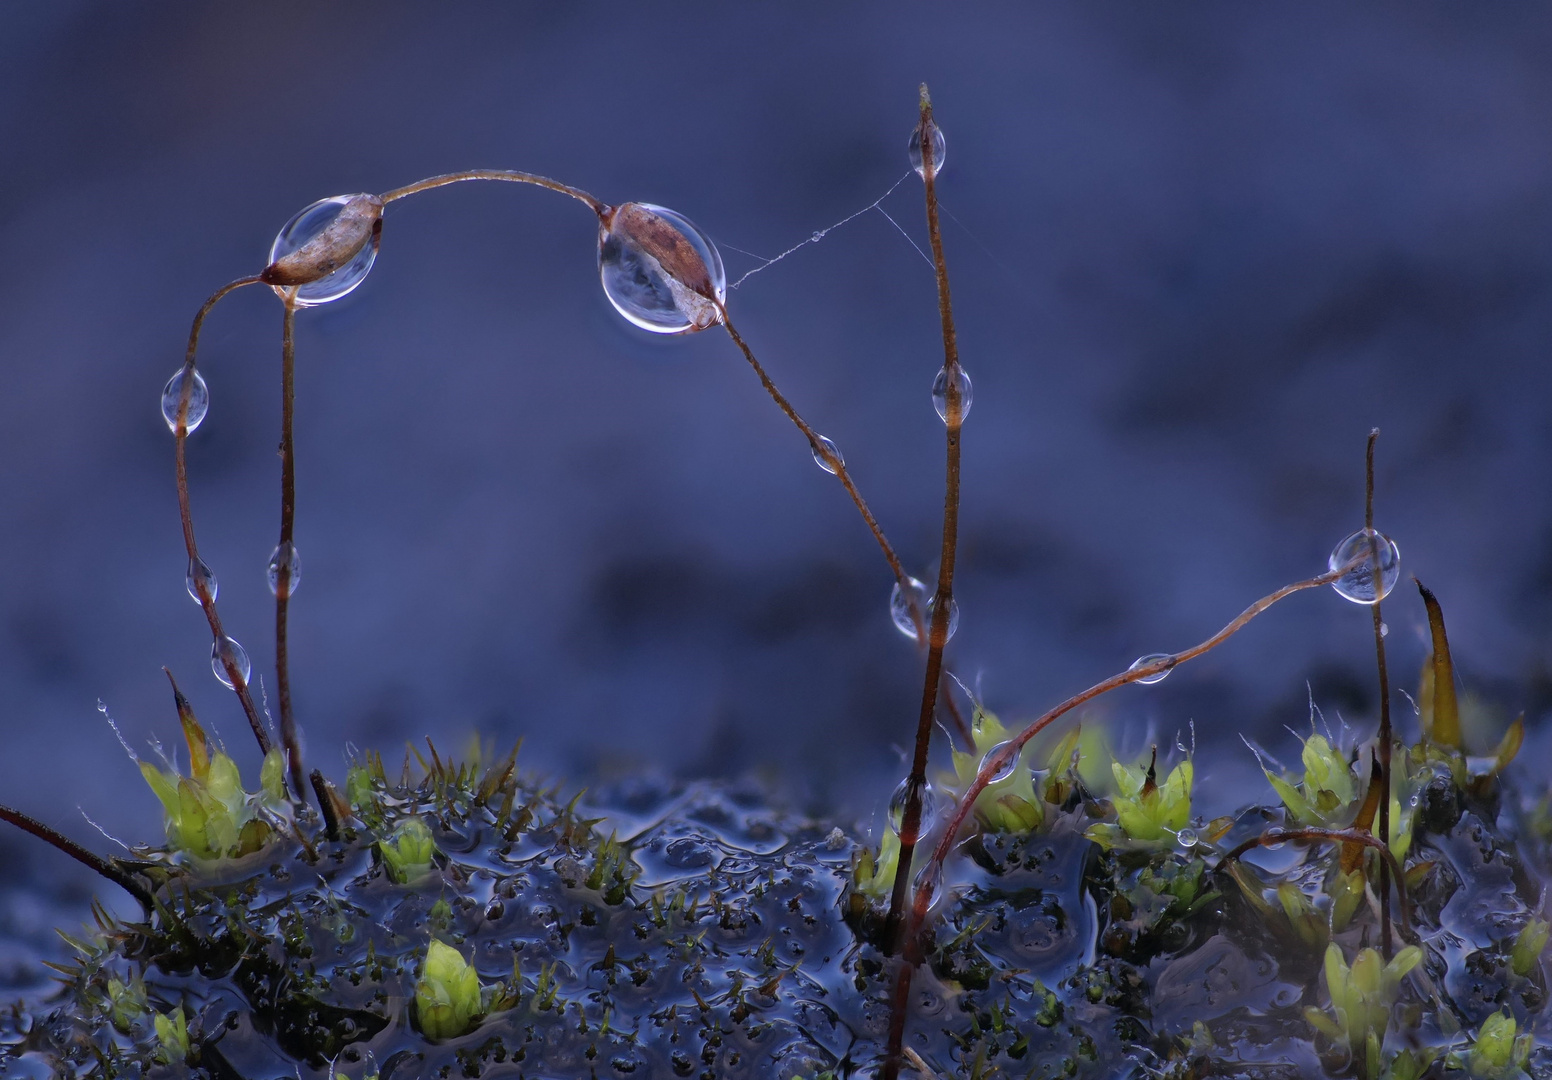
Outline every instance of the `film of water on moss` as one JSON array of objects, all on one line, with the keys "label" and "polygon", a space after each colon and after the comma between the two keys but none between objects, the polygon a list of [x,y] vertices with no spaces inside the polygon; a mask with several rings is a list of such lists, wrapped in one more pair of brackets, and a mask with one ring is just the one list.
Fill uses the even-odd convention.
[{"label": "film of water on moss", "polygon": [[[173,685],[188,765],[138,763],[166,815],[166,843],[107,860],[9,807],[0,815],[96,870],[140,902],[142,917],[117,920],[99,907],[52,996],[19,1001],[0,1016],[0,1061],[6,1075],[733,1077],[1355,1076],[1377,1078],[1552,1076],[1552,1057],[1536,1040],[1547,1024],[1544,889],[1552,840],[1552,799],[1512,769],[1524,726],[1515,720],[1494,750],[1468,755],[1449,651],[1441,605],[1420,585],[1434,644],[1419,687],[1416,740],[1407,743],[1391,726],[1381,604],[1401,576],[1397,545],[1373,528],[1373,434],[1369,437],[1365,526],[1335,548],[1327,572],[1272,592],[1197,647],[1147,656],[1015,730],[974,702],[967,721],[940,687],[952,628],[960,433],[972,391],[958,359],[934,187],[946,148],[924,89],[908,152],[924,187],[946,355],[932,395],[948,436],[943,549],[935,592],[904,572],[833,447],[795,413],[730,322],[716,249],[681,215],[642,203],[610,208],[579,189],[522,173],[456,173],[388,193],[323,199],[286,225],[263,272],[222,289],[197,314],[186,361],[162,395],[174,441],[190,591],[212,627],[212,666],[248,715],[263,758],[254,792]],[[722,325],[828,473],[840,477],[890,564],[894,623],[924,650],[926,677],[915,752],[876,846],[850,828],[775,813],[758,793],[714,785],[621,785],[582,803],[521,774],[516,757],[474,748],[459,763],[412,749],[394,774],[372,753],[353,760],[340,788],[302,764],[284,664],[288,602],[298,582],[291,427],[295,313],[360,285],[378,249],[384,206],[409,194],[472,178],[531,182],[578,198],[600,217],[600,274],[615,308],[644,329],[682,333]],[[1301,748],[1302,773],[1264,767],[1275,802],[1204,823],[1193,811],[1194,764],[1187,751],[1119,762],[1093,724],[1046,731],[1067,714],[1119,686],[1156,684],[1292,593],[1326,585],[1372,612],[1382,707],[1374,738],[1311,729]],[[186,439],[207,415],[210,394],[194,364],[200,324],[222,295],[263,281],[283,298],[282,537],[266,571],[275,600],[280,738],[275,741],[248,692],[249,660],[218,619],[215,577],[196,549],[187,488]],[[928,741],[940,716],[951,741],[952,771],[928,780]]]}]

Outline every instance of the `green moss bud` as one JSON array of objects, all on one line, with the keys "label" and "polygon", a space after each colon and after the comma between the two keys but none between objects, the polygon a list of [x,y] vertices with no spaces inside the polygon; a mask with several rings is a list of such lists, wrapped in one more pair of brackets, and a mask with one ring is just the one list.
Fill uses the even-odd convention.
[{"label": "green moss bud", "polygon": [[457,950],[434,939],[429,944],[421,976],[415,987],[416,1019],[422,1033],[433,1039],[455,1038],[470,1031],[480,1017],[481,997],[477,974]]},{"label": "green moss bud", "polygon": [[1516,975],[1523,977],[1529,976],[1536,967],[1548,941],[1549,933],[1549,921],[1544,919],[1532,918],[1517,936],[1512,947],[1510,956],[1511,968]]},{"label": "green moss bud", "polygon": [[402,884],[414,881],[429,872],[437,847],[431,832],[422,819],[413,817],[405,820],[388,839],[378,841],[377,845],[392,880]]},{"label": "green moss bud", "polygon": [[186,1018],[181,1007],[177,1007],[171,1014],[157,1014],[154,1021],[158,1043],[157,1060],[166,1064],[179,1064],[185,1061],[189,1054],[190,1046]]}]

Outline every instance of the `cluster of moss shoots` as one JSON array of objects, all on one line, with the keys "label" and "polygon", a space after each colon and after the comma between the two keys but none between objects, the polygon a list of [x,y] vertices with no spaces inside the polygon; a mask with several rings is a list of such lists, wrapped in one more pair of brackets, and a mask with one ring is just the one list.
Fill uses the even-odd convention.
[{"label": "cluster of moss shoots", "polygon": [[[7,806],[0,815],[96,870],[140,902],[140,919],[115,918],[98,906],[54,997],[16,1004],[0,1017],[0,1066],[69,1076],[350,1077],[773,1077],[1348,1076],[1377,1080],[1552,1075],[1533,1033],[1547,1018],[1543,892],[1552,802],[1516,790],[1506,773],[1524,736],[1517,719],[1487,753],[1468,755],[1441,606],[1420,584],[1434,645],[1417,692],[1418,740],[1408,744],[1392,727],[1380,605],[1400,574],[1395,544],[1373,529],[1373,432],[1365,526],[1336,549],[1328,572],[1270,593],[1197,647],[1146,657],[1016,729],[970,700],[967,719],[945,690],[945,647],[954,627],[960,436],[971,384],[959,364],[934,188],[945,145],[924,88],[910,153],[923,184],[946,356],[933,396],[947,430],[944,535],[936,591],[906,574],[831,441],[815,432],[782,396],[728,316],[723,268],[712,244],[681,215],[640,202],[611,207],[570,186],[525,173],[480,171],[438,177],[385,194],[324,199],[289,224],[266,270],[221,289],[197,314],[185,362],[162,399],[175,447],[189,590],[211,624],[215,673],[237,694],[263,757],[253,792],[173,684],[188,764],[138,762],[166,817],[166,844],[105,859]],[[587,809],[519,772],[516,756],[473,747],[461,763],[412,748],[396,773],[375,753],[354,760],[340,785],[303,767],[286,670],[286,611],[300,574],[294,532],[293,329],[296,311],[354,289],[376,254],[387,204],[450,183],[486,179],[532,183],[573,196],[598,215],[604,289],[623,316],[658,333],[724,328],[825,470],[843,481],[894,575],[894,621],[924,651],[925,681],[913,756],[876,844],[847,829],[780,815],[757,794],[723,786],[635,784],[596,795]],[[1310,727],[1297,772],[1263,766],[1277,802],[1204,822],[1193,811],[1194,763],[1186,750],[1118,761],[1098,726],[1055,722],[1121,685],[1156,683],[1292,593],[1326,585],[1372,610],[1380,691],[1379,727],[1372,739]],[[184,449],[209,404],[195,361],[200,325],[222,296],[253,283],[269,284],[284,302],[281,538],[268,572],[275,599],[279,738],[251,699],[249,660],[218,619],[215,577],[197,552]],[[953,769],[929,781],[929,741],[943,717]]]}]

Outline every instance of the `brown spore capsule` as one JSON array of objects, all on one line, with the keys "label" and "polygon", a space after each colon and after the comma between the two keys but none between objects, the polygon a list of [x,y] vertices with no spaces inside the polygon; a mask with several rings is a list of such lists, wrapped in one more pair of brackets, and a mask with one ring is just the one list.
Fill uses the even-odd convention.
[{"label": "brown spore capsule", "polygon": [[350,198],[336,216],[322,231],[292,252],[271,263],[260,275],[260,280],[275,287],[295,287],[320,280],[342,268],[368,244],[378,244],[384,203],[376,195],[360,194]]}]

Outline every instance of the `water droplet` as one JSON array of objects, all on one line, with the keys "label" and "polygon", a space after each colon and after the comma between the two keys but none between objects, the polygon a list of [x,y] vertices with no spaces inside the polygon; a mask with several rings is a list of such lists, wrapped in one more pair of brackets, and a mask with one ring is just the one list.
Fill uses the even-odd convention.
[{"label": "water droplet", "polygon": [[[897,581],[893,587],[890,599],[890,612],[893,623],[900,632],[912,641],[918,640],[917,617],[926,620],[928,598],[925,584],[915,577],[907,577],[908,591],[901,588],[901,584]],[[913,601],[915,611],[913,615]]]},{"label": "water droplet", "polygon": [[1387,623],[1381,622],[1380,627],[1380,637],[1387,637],[1389,633],[1389,628]]},{"label": "water droplet", "polygon": [[[1013,776],[1018,766],[1019,754],[1015,752],[1009,752],[1008,758],[990,779],[989,784],[999,783]],[[1012,741],[1008,740],[997,744],[988,750],[980,762],[979,771],[984,773],[992,763],[993,757],[1002,753],[1012,747]]]},{"label": "water droplet", "polygon": [[[946,366],[938,372],[932,388],[932,396],[935,409],[941,420],[947,423],[948,417],[948,370]],[[962,422],[968,415],[973,401],[973,385],[967,372],[961,367],[957,367],[958,376],[956,382],[960,397],[960,418]]]},{"label": "water droplet", "polygon": [[[911,166],[924,180],[926,175],[924,166],[920,126],[919,124],[911,129],[908,144],[908,154]],[[946,145],[943,133],[934,120],[930,125],[934,179],[940,173],[946,158]]]},{"label": "water droplet", "polygon": [[1176,835],[1177,843],[1184,850],[1189,851],[1195,847],[1198,843],[1198,835],[1194,829],[1187,827],[1179,830]]},{"label": "water droplet", "polygon": [[913,882],[914,906],[918,912],[923,912],[937,902],[942,892],[943,878],[942,864],[929,860],[917,874]]},{"label": "water droplet", "polygon": [[1175,663],[1171,654],[1160,654],[1156,653],[1145,655],[1139,658],[1129,667],[1128,671],[1135,671],[1162,661],[1170,662],[1155,674],[1137,679],[1136,682],[1146,685],[1156,684],[1164,680],[1173,669]]},{"label": "water droplet", "polygon": [[[899,835],[903,826],[906,805],[909,800],[913,785],[912,778],[906,777],[896,788],[891,798],[888,812],[890,828]],[[931,782],[924,779],[920,781],[921,803],[920,820],[917,837],[929,833],[936,823],[937,813],[936,794]]]},{"label": "water droplet", "polygon": [[[918,579],[909,576],[908,583],[912,595],[907,595],[898,582],[893,586],[890,601],[890,612],[893,623],[902,634],[912,641],[919,640],[915,621],[912,616],[911,600],[914,599],[926,626],[929,630],[936,599],[935,591],[929,595],[927,586]],[[951,639],[957,631],[959,620],[959,607],[957,601],[951,598],[946,639]]]},{"label": "water droplet", "polygon": [[601,230],[599,252],[600,279],[607,297],[618,312],[637,327],[656,333],[676,333],[704,329],[720,320],[715,302],[725,300],[726,284],[723,263],[715,246],[692,222],[672,210],[646,203],[627,203],[614,209],[608,228]]},{"label": "water droplet", "polygon": [[202,584],[212,602],[218,597],[218,583],[212,570],[199,557],[190,560],[186,576],[186,587],[191,597],[198,603],[202,603],[200,596],[200,587]]},{"label": "water droplet", "polygon": [[300,560],[295,545],[290,542],[283,542],[274,549],[269,560],[267,570],[267,578],[270,590],[277,597],[282,596],[282,586],[281,575],[282,569],[286,569],[286,581],[284,585],[284,595],[288,597],[294,593],[300,581]]},{"label": "water droplet", "polygon": [[[844,459],[833,441],[823,436],[818,436],[818,444],[812,450],[813,457],[817,465],[826,472],[832,475],[837,475],[839,467],[844,466]],[[826,457],[827,453],[833,456],[836,464],[832,464]]]},{"label": "water droplet", "polygon": [[[161,412],[170,430],[176,435],[178,414],[182,399],[184,385],[185,367],[180,367],[164,386],[161,398]],[[193,381],[185,417],[186,431],[192,432],[198,428],[208,412],[209,398],[208,387],[197,369],[193,374]]]},{"label": "water droplet", "polygon": [[824,231],[820,230],[815,230],[811,236],[811,241],[816,242],[820,241],[824,235]]},{"label": "water droplet", "polygon": [[236,689],[226,669],[226,664],[229,660],[236,669],[244,684],[248,682],[251,672],[251,663],[245,650],[236,640],[226,635],[212,645],[212,668],[219,681],[229,688]]},{"label": "water droplet", "polygon": [[[1365,528],[1348,536],[1333,551],[1327,563],[1332,572],[1358,561],[1331,585],[1343,597],[1355,603],[1373,605],[1390,593],[1400,576],[1400,558],[1398,546],[1387,537],[1372,529]],[[1379,587],[1377,593],[1374,573],[1376,557],[1379,571]]]},{"label": "water droplet", "polygon": [[[372,267],[377,253],[377,246],[368,220],[365,234],[357,235],[358,229],[350,230],[352,236],[340,238],[346,245],[341,254],[360,244],[333,271],[297,287],[296,302],[301,307],[317,306],[342,298],[360,285]],[[373,196],[357,194],[329,197],[310,204],[291,218],[277,235],[270,249],[270,264],[278,263],[314,240],[326,245],[329,241],[323,235],[355,200],[376,200]],[[357,210],[368,204],[356,201],[352,207],[352,221]],[[275,290],[283,295],[283,289],[277,285]],[[376,211],[380,215],[381,205],[377,204]]]}]

